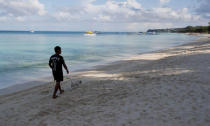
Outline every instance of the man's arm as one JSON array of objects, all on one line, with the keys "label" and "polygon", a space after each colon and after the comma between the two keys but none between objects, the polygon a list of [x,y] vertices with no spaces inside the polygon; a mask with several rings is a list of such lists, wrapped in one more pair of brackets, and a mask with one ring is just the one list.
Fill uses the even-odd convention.
[{"label": "man's arm", "polygon": [[50,57],[49,64],[49,66],[52,70],[52,61]]},{"label": "man's arm", "polygon": [[65,63],[64,61],[63,65],[67,73],[68,75],[69,73],[69,72],[68,68]]},{"label": "man's arm", "polygon": [[63,57],[61,57],[61,60],[65,69],[67,73],[68,75],[69,73],[69,71],[67,65],[66,66],[65,61]]}]

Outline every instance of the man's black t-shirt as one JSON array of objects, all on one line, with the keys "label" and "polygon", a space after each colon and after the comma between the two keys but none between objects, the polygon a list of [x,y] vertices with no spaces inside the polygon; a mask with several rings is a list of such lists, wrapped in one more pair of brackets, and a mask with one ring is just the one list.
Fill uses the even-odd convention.
[{"label": "man's black t-shirt", "polygon": [[63,76],[62,65],[64,64],[64,60],[63,57],[57,54],[55,54],[51,56],[49,62],[49,66],[51,67],[54,79],[54,80],[59,81],[63,81]]}]

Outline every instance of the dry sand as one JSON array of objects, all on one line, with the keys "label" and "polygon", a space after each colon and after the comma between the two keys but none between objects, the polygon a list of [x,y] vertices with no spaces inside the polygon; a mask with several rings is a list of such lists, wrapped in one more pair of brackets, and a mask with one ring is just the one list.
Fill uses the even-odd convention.
[{"label": "dry sand", "polygon": [[61,95],[56,99],[52,99],[53,83],[47,84],[4,96],[0,96],[0,126],[210,126],[210,39],[206,36],[196,42],[168,49],[146,54],[141,54],[122,61],[116,62],[110,65],[102,66],[92,70],[78,73],[72,77],[74,83],[82,79],[83,84],[71,86],[71,82],[68,78],[62,85],[65,89],[65,93]]}]

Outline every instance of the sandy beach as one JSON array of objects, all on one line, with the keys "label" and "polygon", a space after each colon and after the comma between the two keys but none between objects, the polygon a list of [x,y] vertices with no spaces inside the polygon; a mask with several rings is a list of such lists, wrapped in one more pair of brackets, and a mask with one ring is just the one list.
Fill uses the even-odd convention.
[{"label": "sandy beach", "polygon": [[[102,66],[98,66],[94,69],[76,73],[72,76],[66,77],[66,80],[61,84],[65,92],[56,99],[52,99],[52,95],[54,83],[50,83],[13,93],[0,96],[0,126],[209,126],[210,124],[210,35],[203,35],[198,41],[183,45],[150,53],[136,55],[127,59]],[[73,85],[69,78],[72,77]],[[83,84],[77,84],[81,80]]]}]

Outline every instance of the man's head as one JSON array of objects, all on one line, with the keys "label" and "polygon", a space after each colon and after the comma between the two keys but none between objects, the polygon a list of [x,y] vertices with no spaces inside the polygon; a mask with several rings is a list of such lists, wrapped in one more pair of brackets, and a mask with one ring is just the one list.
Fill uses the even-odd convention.
[{"label": "man's head", "polygon": [[61,54],[61,47],[57,46],[54,48],[56,54]]}]

